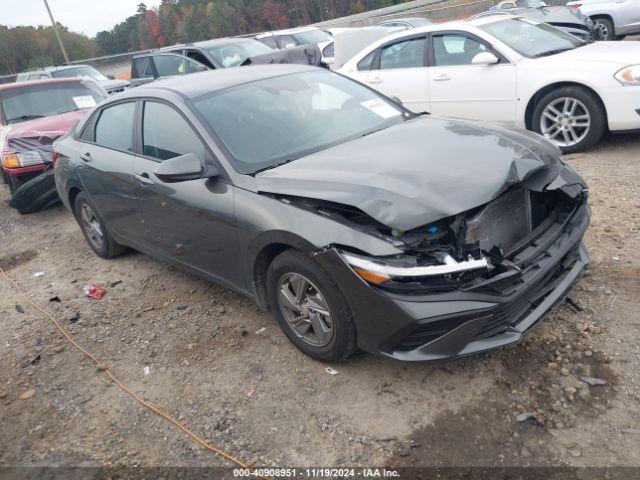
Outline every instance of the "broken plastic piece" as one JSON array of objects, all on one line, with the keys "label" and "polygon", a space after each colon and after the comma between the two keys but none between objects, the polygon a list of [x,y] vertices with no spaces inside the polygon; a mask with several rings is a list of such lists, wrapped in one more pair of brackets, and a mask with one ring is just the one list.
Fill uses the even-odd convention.
[{"label": "broken plastic piece", "polygon": [[103,297],[106,292],[106,289],[96,284],[90,284],[85,286],[83,290],[86,295],[92,298],[99,300]]},{"label": "broken plastic piece", "polygon": [[33,274],[33,277],[38,278],[44,276],[44,272],[42,271],[38,272],[37,272]]},{"label": "broken plastic piece", "polygon": [[266,330],[266,327],[263,327],[261,328],[254,333],[257,334],[258,334],[258,335],[262,333]]},{"label": "broken plastic piece", "polygon": [[338,373],[339,372],[330,367],[326,367],[325,370],[328,373],[332,375],[337,375]]},{"label": "broken plastic piece", "polygon": [[144,373],[144,375],[149,375],[150,373],[150,368],[149,366],[145,366],[143,369]]}]

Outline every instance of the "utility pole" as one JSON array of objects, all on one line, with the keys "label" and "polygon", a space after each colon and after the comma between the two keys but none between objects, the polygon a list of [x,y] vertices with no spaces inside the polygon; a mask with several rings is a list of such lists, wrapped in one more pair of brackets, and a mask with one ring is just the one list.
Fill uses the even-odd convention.
[{"label": "utility pole", "polygon": [[57,28],[57,26],[49,6],[47,0],[43,0],[47,10],[58,42],[64,58],[65,64],[69,64],[69,60],[61,38]]}]

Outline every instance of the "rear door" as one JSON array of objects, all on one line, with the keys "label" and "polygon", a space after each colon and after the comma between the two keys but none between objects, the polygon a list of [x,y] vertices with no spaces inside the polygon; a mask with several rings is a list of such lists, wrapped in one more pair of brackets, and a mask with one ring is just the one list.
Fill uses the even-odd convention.
[{"label": "rear door", "polygon": [[134,99],[109,105],[97,112],[97,117],[89,122],[78,144],[80,158],[78,172],[85,191],[90,197],[108,228],[115,234],[135,242],[140,242],[144,236],[140,227],[140,211],[138,207],[132,175],[135,157],[133,137],[137,103]]},{"label": "rear door", "polygon": [[186,117],[170,104],[157,101],[144,101],[141,125],[138,130],[140,156],[136,158],[134,169],[137,196],[140,202],[148,246],[155,251],[178,262],[198,269],[221,280],[240,286],[242,279],[240,264],[238,258],[238,243],[233,211],[233,187],[222,178],[193,180],[173,183],[164,183],[153,174],[162,161],[189,153],[197,155],[204,164],[210,162],[215,164],[212,154]]},{"label": "rear door", "polygon": [[[428,77],[431,106],[431,113],[455,117],[511,123],[515,122],[517,82],[516,67],[486,42],[473,34],[459,31],[433,33],[430,44]],[[491,52],[499,58],[499,63],[492,65],[472,65],[472,59],[481,52]]]},{"label": "rear door", "polygon": [[382,46],[377,52],[371,69],[365,74],[365,83],[388,96],[400,98],[406,108],[415,112],[429,111],[430,107],[429,100],[429,89],[428,74],[426,64],[426,38],[424,34],[405,37]]},{"label": "rear door", "polygon": [[619,35],[622,34],[627,34],[640,32],[640,0],[613,0],[613,13],[615,22],[615,33]]}]

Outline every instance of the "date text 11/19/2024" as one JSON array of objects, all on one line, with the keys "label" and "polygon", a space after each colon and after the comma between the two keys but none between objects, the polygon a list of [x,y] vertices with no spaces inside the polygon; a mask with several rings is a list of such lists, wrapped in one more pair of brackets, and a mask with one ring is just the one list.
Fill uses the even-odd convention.
[{"label": "date text 11/19/2024", "polygon": [[233,469],[233,477],[281,478],[303,478],[307,479],[322,478],[400,478],[399,471],[382,468],[279,468],[260,468],[258,469]]}]

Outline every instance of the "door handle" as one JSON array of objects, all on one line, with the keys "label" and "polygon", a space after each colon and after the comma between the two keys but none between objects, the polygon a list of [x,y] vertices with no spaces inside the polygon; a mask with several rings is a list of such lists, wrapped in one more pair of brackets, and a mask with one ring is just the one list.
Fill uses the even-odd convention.
[{"label": "door handle", "polygon": [[92,159],[90,153],[87,152],[87,153],[82,154],[81,153],[80,158],[82,161],[87,163],[92,161]]},{"label": "door handle", "polygon": [[134,174],[134,178],[143,186],[150,185],[155,183],[149,176],[146,172],[142,174]]},{"label": "door handle", "polygon": [[380,77],[376,77],[372,79],[370,79],[368,83],[373,84],[380,84],[382,83],[382,79]]},{"label": "door handle", "polygon": [[433,80],[436,81],[449,81],[450,79],[450,78],[447,74],[443,74],[439,76],[434,78]]}]

